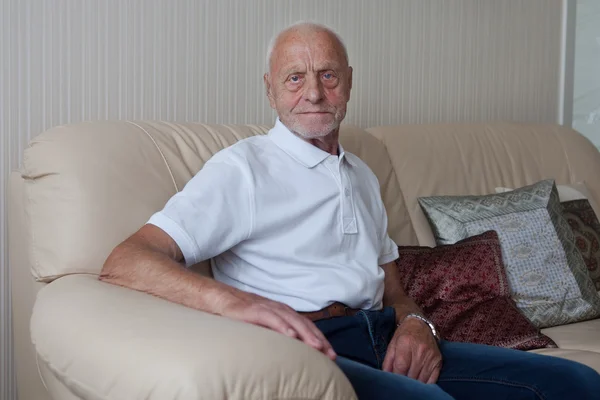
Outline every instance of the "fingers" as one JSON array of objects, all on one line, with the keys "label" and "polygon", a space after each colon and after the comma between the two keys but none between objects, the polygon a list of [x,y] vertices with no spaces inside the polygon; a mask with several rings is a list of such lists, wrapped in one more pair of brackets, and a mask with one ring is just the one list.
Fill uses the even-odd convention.
[{"label": "fingers", "polygon": [[432,374],[432,372],[431,368],[427,365],[422,367],[418,375],[415,379],[416,379],[421,382],[426,383],[428,382]]},{"label": "fingers", "polygon": [[324,344],[321,339],[317,337],[314,333],[307,325],[299,316],[295,317],[289,313],[278,310],[273,311],[282,318],[294,329],[297,334],[297,337],[315,349],[320,350],[323,348]]},{"label": "fingers", "polygon": [[389,347],[388,345],[388,347],[382,366],[382,370],[386,372],[393,372],[393,366],[395,354],[395,349],[391,346],[391,342]]},{"label": "fingers", "polygon": [[430,349],[421,345],[413,345],[412,350],[412,361],[407,375],[409,378],[419,380],[425,384],[431,373],[432,366],[430,365],[432,358],[431,354]]},{"label": "fingers", "polygon": [[322,352],[331,359],[335,360],[337,356],[330,343],[312,321],[296,312],[295,310],[288,306],[283,304],[263,299],[260,299],[250,306],[238,314],[229,312],[229,316],[238,319],[273,330],[288,336],[299,339],[317,350]]},{"label": "fingers", "polygon": [[422,358],[417,355],[417,357],[413,357],[411,362],[407,373],[406,372],[406,376],[412,379],[418,379],[421,373],[425,370]]},{"label": "fingers", "polygon": [[438,346],[428,327],[420,321],[414,320],[410,320],[401,325],[396,331],[392,340],[395,355],[392,368],[392,372],[407,376],[409,378],[418,380],[424,383],[434,383],[438,381],[442,363],[442,357]]},{"label": "fingers", "polygon": [[409,378],[417,380],[424,383],[436,383],[440,373],[441,367],[441,356],[438,351],[433,351],[430,349],[425,349],[421,348],[416,350],[412,354],[412,361],[407,375]]},{"label": "fingers", "polygon": [[397,345],[394,359],[393,368],[392,372],[402,375],[407,376],[411,365],[413,361],[413,356],[409,348],[406,347],[402,348]]},{"label": "fingers", "polygon": [[265,309],[260,312],[256,314],[256,318],[250,322],[255,324],[261,326],[265,327],[291,337],[298,337],[296,330],[283,318],[276,313],[270,311]]},{"label": "fingers", "polygon": [[431,373],[431,375],[427,381],[427,383],[436,383],[439,377],[440,377],[440,373],[442,370],[442,359],[440,358],[433,368],[433,370]]},{"label": "fingers", "polygon": [[427,379],[426,383],[431,384],[435,384],[437,381],[439,377],[441,370],[441,361],[434,369],[428,380]]},{"label": "fingers", "polygon": [[292,309],[289,310],[285,308],[283,309],[277,309],[273,311],[283,319],[295,330],[298,338],[310,346],[322,352],[333,360],[335,359],[336,355],[331,345],[319,329],[309,319],[302,316]]},{"label": "fingers", "polygon": [[299,316],[302,318],[306,319],[309,327],[318,338],[323,342],[324,346],[322,350],[327,356],[333,360],[337,357],[337,355],[334,350],[332,346],[326,338],[325,336],[314,323],[314,322],[306,318]]},{"label": "fingers", "polygon": [[441,366],[441,354],[437,351],[433,351],[429,348],[425,348],[405,340],[400,337],[395,337],[390,343],[382,365],[382,370],[406,376],[424,383],[435,383],[439,377]]},{"label": "fingers", "polygon": [[291,337],[297,338],[319,351],[321,351],[334,361],[337,356],[331,345],[319,329],[315,326],[313,322],[297,313],[296,311],[286,306],[280,304],[274,305],[269,303],[269,307],[261,308],[254,323],[268,328]]}]

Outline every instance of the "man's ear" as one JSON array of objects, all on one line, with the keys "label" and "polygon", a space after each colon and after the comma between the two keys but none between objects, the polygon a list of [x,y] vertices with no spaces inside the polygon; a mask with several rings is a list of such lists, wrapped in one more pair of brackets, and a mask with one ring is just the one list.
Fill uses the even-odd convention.
[{"label": "man's ear", "polygon": [[270,105],[272,109],[276,109],[275,104],[274,97],[272,91],[272,86],[270,80],[270,75],[266,72],[263,77],[263,79],[265,86],[266,92]]},{"label": "man's ear", "polygon": [[350,98],[350,94],[352,87],[352,83],[353,69],[350,65],[348,68],[348,99]]}]

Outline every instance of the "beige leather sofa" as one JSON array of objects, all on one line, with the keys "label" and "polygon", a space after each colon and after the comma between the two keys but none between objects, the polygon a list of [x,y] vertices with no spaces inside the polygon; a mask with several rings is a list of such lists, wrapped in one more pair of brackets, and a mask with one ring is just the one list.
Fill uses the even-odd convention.
[{"label": "beige leather sofa", "polygon": [[[68,399],[242,399],[356,399],[349,382],[331,361],[301,343],[262,328],[199,312],[141,293],[97,281],[97,274],[111,249],[138,228],[198,171],[212,154],[242,138],[267,132],[268,127],[188,124],[157,122],[96,122],[54,128],[34,138],[24,155],[24,167],[10,176],[9,235],[18,388],[21,400]],[[600,153],[584,138],[570,129],[549,125],[496,124],[492,125],[434,125],[377,127],[366,131],[344,125],[341,138],[344,147],[362,158],[378,176],[389,217],[390,236],[399,244],[434,245],[432,234],[416,200],[417,196],[440,194],[491,194],[496,186],[518,187],[545,178],[555,178],[559,184],[585,181],[596,202],[600,203]],[[578,360],[600,371],[600,320],[543,330],[558,343],[561,349],[543,349],[540,353]],[[194,267],[201,273],[207,273],[205,264]]]}]

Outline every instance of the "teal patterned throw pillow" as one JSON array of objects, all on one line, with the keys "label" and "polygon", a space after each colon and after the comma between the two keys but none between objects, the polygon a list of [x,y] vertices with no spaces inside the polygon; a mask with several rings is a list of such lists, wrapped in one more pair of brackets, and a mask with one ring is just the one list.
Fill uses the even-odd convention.
[{"label": "teal patterned throw pillow", "polygon": [[590,278],[584,261],[576,246],[574,235],[563,214],[554,180],[545,180],[535,184],[505,193],[476,196],[439,196],[418,198],[419,203],[429,221],[438,244],[452,244],[460,240],[491,230],[498,232],[512,297],[523,314],[539,328],[555,326],[594,318],[600,315],[600,298]]}]

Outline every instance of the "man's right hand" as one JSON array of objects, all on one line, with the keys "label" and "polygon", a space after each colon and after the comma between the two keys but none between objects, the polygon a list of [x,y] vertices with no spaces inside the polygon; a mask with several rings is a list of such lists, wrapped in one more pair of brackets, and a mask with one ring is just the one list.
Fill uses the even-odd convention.
[{"label": "man's right hand", "polygon": [[230,318],[265,327],[291,337],[299,339],[311,347],[323,353],[331,359],[335,361],[336,355],[331,345],[322,333],[311,320],[303,316],[287,305],[253,294],[239,291],[235,291],[234,296],[228,299],[219,314]]}]

